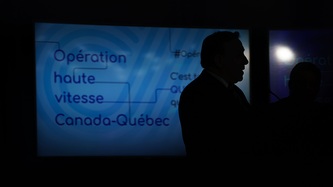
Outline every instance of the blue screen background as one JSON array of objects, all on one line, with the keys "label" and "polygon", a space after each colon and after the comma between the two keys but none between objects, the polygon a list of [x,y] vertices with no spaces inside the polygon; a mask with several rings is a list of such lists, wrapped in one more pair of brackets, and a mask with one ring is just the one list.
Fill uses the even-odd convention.
[{"label": "blue screen background", "polygon": [[[37,156],[184,156],[185,152],[178,115],[178,99],[183,88],[201,72],[200,59],[201,41],[208,35],[216,31],[227,29],[150,27],[71,24],[35,23],[36,88],[37,120]],[[246,66],[244,80],[238,84],[249,100],[249,65]],[[245,53],[249,60],[249,34],[247,30],[238,30],[245,49]]]}]

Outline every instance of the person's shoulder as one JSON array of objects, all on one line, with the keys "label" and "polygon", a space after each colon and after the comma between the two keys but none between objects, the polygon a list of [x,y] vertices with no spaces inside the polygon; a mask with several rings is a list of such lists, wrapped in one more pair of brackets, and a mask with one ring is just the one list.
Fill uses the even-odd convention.
[{"label": "person's shoulder", "polygon": [[188,84],[185,88],[188,89],[193,89],[197,88],[204,87],[211,83],[211,80],[213,80],[213,76],[208,72],[205,70],[203,70],[198,76],[189,83]]},{"label": "person's shoulder", "polygon": [[316,104],[317,108],[319,108],[321,112],[327,115],[329,115],[333,116],[333,104],[331,103],[327,103],[317,102]]},{"label": "person's shoulder", "polygon": [[265,112],[272,114],[287,112],[293,108],[292,102],[289,97],[285,97],[273,102],[268,104],[266,108],[268,110]]},{"label": "person's shoulder", "polygon": [[185,86],[183,88],[181,92],[181,96],[184,97],[184,95],[193,95],[195,93],[200,92],[201,89],[202,91],[202,87],[204,84],[202,80],[201,80],[202,78],[202,74],[199,75],[199,76],[194,79]]},{"label": "person's shoulder", "polygon": [[286,106],[291,104],[291,101],[289,97],[284,97],[286,98],[282,98],[269,104],[270,107],[279,107]]}]

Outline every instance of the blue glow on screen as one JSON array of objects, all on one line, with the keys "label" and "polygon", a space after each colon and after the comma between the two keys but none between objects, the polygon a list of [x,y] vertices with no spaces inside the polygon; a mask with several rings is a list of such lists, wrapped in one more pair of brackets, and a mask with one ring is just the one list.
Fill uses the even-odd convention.
[{"label": "blue glow on screen", "polygon": [[[201,41],[208,35],[220,29],[192,28],[144,27],[77,24],[35,23],[36,84],[37,120],[37,156],[184,156],[185,152],[178,115],[178,99],[183,88],[201,72],[200,59]],[[244,79],[239,85],[249,99],[249,65],[245,69]],[[246,55],[249,60],[249,34],[247,30],[236,30],[240,32]]]}]

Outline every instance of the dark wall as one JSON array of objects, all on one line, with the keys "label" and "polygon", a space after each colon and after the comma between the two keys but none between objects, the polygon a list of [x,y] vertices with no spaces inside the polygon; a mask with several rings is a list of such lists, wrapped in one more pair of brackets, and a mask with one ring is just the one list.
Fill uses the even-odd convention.
[{"label": "dark wall", "polygon": [[197,26],[248,27],[254,28],[269,27],[323,27],[332,26],[330,19],[333,14],[328,1],[323,0],[309,1],[272,0],[268,1],[241,0],[223,1],[208,0],[202,1],[178,0],[154,1],[148,0],[134,1],[125,0],[117,1],[104,1],[100,0],[90,1],[67,1],[63,0],[55,1],[49,1],[35,0],[31,1],[17,0],[15,1],[6,1],[2,12],[5,18],[13,22],[27,23],[38,20],[62,22],[96,22],[108,24],[136,24],[159,25],[190,26]]}]

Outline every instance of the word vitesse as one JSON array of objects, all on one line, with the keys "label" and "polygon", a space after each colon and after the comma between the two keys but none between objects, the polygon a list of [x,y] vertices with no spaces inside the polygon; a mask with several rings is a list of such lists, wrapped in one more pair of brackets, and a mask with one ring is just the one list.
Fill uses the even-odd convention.
[{"label": "word vitesse", "polygon": [[57,74],[55,71],[54,73],[54,83],[67,83],[82,84],[80,83],[87,84],[94,84],[95,82],[95,77],[92,75],[87,75],[84,73],[83,73],[79,75],[74,75],[74,72],[73,75],[65,75]]},{"label": "word vitesse", "polygon": [[65,92],[65,91],[61,94],[55,94],[55,98],[58,103],[79,103],[88,104],[88,103],[92,104],[96,103],[100,104],[103,103],[104,99],[105,98],[101,95],[96,95],[90,94],[92,95],[82,94],[72,94],[69,92]]}]

